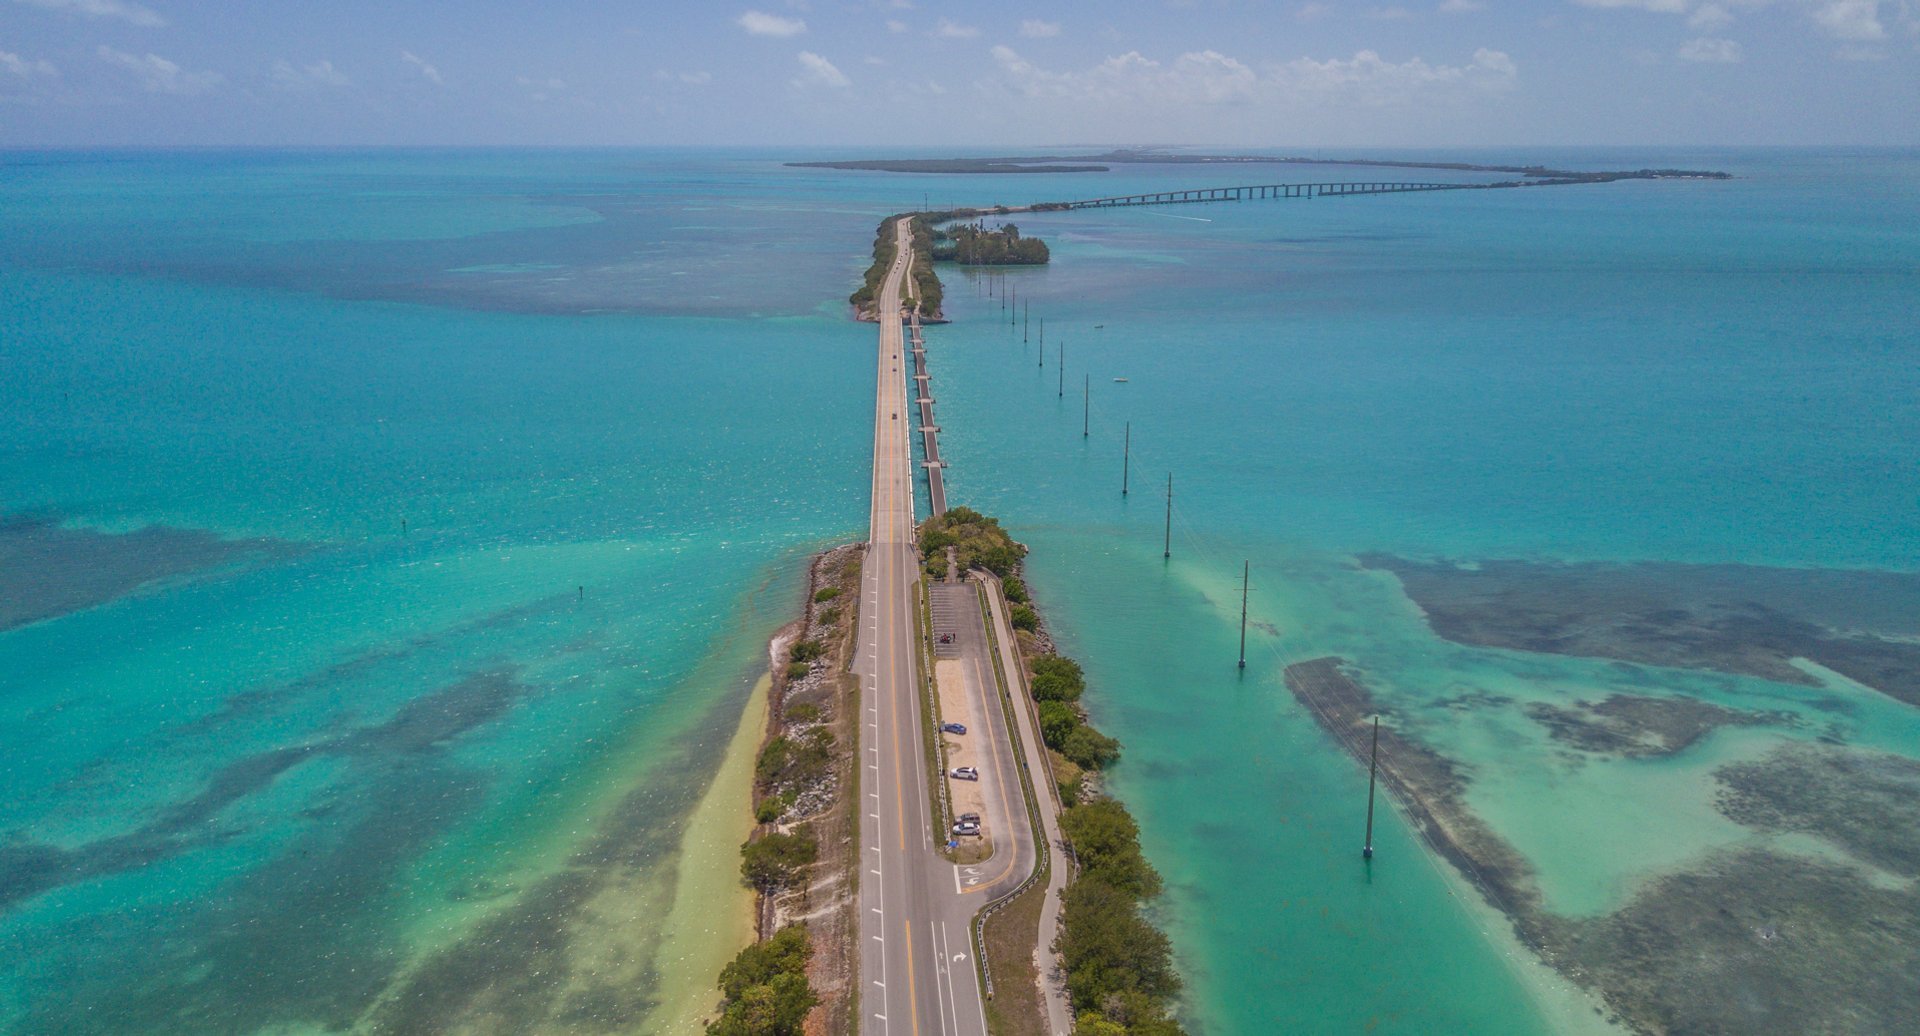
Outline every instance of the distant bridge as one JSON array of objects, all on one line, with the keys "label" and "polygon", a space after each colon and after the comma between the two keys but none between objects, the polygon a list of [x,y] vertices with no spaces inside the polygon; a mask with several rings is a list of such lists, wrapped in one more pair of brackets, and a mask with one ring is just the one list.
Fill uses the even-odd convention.
[{"label": "distant bridge", "polygon": [[1291,198],[1304,198],[1485,188],[1497,186],[1519,186],[1519,183],[1369,182],[1326,182],[1319,183],[1281,184],[1227,187],[1161,192],[1072,201],[1039,203],[1028,207],[1033,211],[1051,211],[1136,206]]}]

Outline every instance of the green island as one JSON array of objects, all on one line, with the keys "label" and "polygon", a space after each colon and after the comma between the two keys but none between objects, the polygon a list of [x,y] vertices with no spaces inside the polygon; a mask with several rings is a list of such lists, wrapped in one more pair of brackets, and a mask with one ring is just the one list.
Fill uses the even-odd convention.
[{"label": "green island", "polygon": [[1009,223],[989,230],[982,221],[949,228],[935,230],[932,258],[937,261],[951,261],[964,265],[1044,265],[1050,261],[1050,252],[1044,241],[1038,238],[1022,237],[1016,224]]},{"label": "green island", "polygon": [[[1170,1010],[1183,984],[1173,965],[1170,939],[1143,916],[1143,908],[1162,891],[1162,879],[1141,850],[1138,825],[1122,802],[1103,793],[1098,776],[1120,758],[1121,745],[1089,723],[1082,699],[1087,687],[1083,666],[1055,649],[1019,570],[1028,549],[1013,539],[994,518],[957,506],[922,523],[919,545],[928,577],[945,578],[951,560],[958,569],[984,568],[999,577],[1061,803],[1060,826],[1076,871],[1063,896],[1060,933],[1056,942],[1078,1036],[1185,1036]],[[1040,977],[1031,968],[1031,947],[1037,942],[1041,885],[1034,886],[986,923],[986,940],[997,969],[1010,964],[1009,995],[990,1014],[994,1032],[1017,1036],[1046,1032],[1038,1001],[1025,995]]]},{"label": "green island", "polygon": [[966,265],[1038,265],[1050,262],[1050,252],[1042,239],[1019,236],[1018,227],[1010,223],[989,231],[981,223],[941,230],[947,224],[1009,214],[1015,210],[1000,206],[986,209],[969,208],[898,214],[884,219],[877,228],[871,263],[863,275],[862,284],[848,297],[858,321],[878,321],[877,304],[881,284],[896,255],[894,228],[899,219],[911,219],[915,257],[910,274],[910,291],[902,298],[903,305],[917,312],[924,323],[943,323],[943,287],[933,265],[937,261],[954,261]]}]

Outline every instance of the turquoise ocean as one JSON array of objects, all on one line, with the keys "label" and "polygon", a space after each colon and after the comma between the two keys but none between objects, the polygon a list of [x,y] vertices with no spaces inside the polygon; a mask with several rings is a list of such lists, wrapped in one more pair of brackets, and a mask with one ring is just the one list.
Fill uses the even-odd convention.
[{"label": "turquoise ocean", "polygon": [[[770,633],[794,612],[806,553],[865,535],[872,331],[845,312],[881,216],[920,205],[1015,203],[1189,186],[1383,178],[1352,167],[1124,167],[1103,175],[915,176],[788,168],[772,151],[448,151],[0,153],[0,1032],[653,1031],[679,835],[740,717]],[[1366,779],[1283,686],[1285,665],[1334,654],[1361,665],[1376,696],[1406,707],[1477,692],[1542,703],[1634,689],[1810,715],[1835,688],[1460,645],[1437,638],[1392,575],[1356,558],[1704,563],[1901,572],[1920,570],[1920,337],[1920,153],[1902,151],[1545,149],[1369,157],[1724,169],[1738,178],[1037,214],[1018,221],[1053,246],[1047,269],[944,273],[951,324],[927,332],[952,499],[998,515],[1033,549],[1029,576],[1060,644],[1088,667],[1090,711],[1128,750],[1113,777],[1170,889],[1155,907],[1190,981],[1183,1014],[1197,1032],[1576,1033],[1600,1024],[1588,999],[1541,966],[1390,810],[1370,870],[1357,861]],[[1475,769],[1471,805],[1534,864],[1547,908],[1570,917],[1614,910],[1647,878],[1752,836],[1712,813],[1703,769],[1809,732],[1722,731],[1673,758],[1561,763],[1515,727],[1467,720],[1427,736]],[[1843,735],[1883,751],[1920,757],[1915,710],[1856,687]],[[1248,668],[1236,668],[1241,563],[1253,567]],[[1171,558],[1161,557],[1167,474],[1175,476]],[[1131,423],[1130,493],[1121,496],[1123,429]]]}]

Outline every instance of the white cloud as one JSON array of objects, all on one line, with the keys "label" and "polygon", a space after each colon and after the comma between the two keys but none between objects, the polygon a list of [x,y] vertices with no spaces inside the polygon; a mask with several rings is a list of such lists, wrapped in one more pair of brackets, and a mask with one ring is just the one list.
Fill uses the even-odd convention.
[{"label": "white cloud", "polygon": [[1833,38],[1852,41],[1876,41],[1884,39],[1887,34],[1879,18],[1879,4],[1874,0],[1831,0],[1817,5],[1812,13],[1816,23]]},{"label": "white cloud", "polygon": [[1442,13],[1453,14],[1469,13],[1485,10],[1486,4],[1480,0],[1444,0],[1437,9]]},{"label": "white cloud", "polygon": [[958,24],[947,18],[940,18],[934,33],[941,38],[956,39],[964,39],[977,37],[980,33],[979,28]]},{"label": "white cloud", "polygon": [[1021,36],[1029,38],[1046,38],[1057,37],[1061,31],[1061,24],[1057,22],[1049,22],[1037,19],[1025,19],[1021,23],[1019,32]]},{"label": "white cloud", "polygon": [[1318,3],[1306,3],[1295,9],[1294,16],[1297,21],[1308,22],[1317,20],[1330,13],[1330,9],[1326,4]]},{"label": "white cloud", "polygon": [[687,85],[694,85],[698,86],[710,84],[714,78],[710,72],[703,70],[688,72],[676,72],[664,68],[656,71],[654,75],[655,80],[663,82],[675,82]]},{"label": "white cloud", "polygon": [[419,70],[423,77],[436,84],[443,84],[443,78],[437,67],[409,51],[402,50],[401,55],[402,61],[414,66]]},{"label": "white cloud", "polygon": [[174,62],[152,53],[140,56],[101,45],[96,50],[101,60],[132,73],[148,92],[181,95],[201,94],[211,90],[224,82],[223,76],[211,71],[192,72],[184,70]]},{"label": "white cloud", "polygon": [[316,87],[343,87],[349,85],[349,79],[337,70],[328,59],[297,68],[284,59],[276,62],[272,69],[272,77],[279,86],[288,89],[304,89]]},{"label": "white cloud", "polygon": [[1184,54],[1169,65],[1154,61],[1135,51],[1107,59],[1087,72],[1052,72],[1039,68],[1008,47],[998,45],[991,51],[1013,89],[1030,97],[1059,97],[1082,101],[1132,101],[1156,104],[1217,104],[1250,98],[1259,82],[1254,70],[1234,59],[1211,50]]},{"label": "white cloud", "polygon": [[1644,10],[1659,13],[1684,13],[1687,8],[1687,0],[1574,0],[1580,5],[1594,8],[1613,9],[1627,8]]},{"label": "white cloud", "polygon": [[160,27],[166,24],[165,19],[149,8],[122,0],[16,0],[16,2],[45,9],[63,11],[92,18],[107,18],[120,19],[142,27]]},{"label": "white cloud", "polygon": [[1688,62],[1730,64],[1739,62],[1743,56],[1740,43],[1728,39],[1706,38],[1702,37],[1688,41],[1679,48],[1676,56]]},{"label": "white cloud", "polygon": [[755,35],[775,37],[790,37],[806,32],[806,24],[803,20],[750,10],[734,19],[735,23],[749,33]]},{"label": "white cloud", "polygon": [[1517,68],[1507,53],[1483,47],[1475,51],[1471,61],[1461,66],[1432,65],[1417,56],[1400,63],[1387,62],[1371,49],[1357,52],[1351,60],[1333,59],[1317,62],[1303,57],[1276,70],[1275,76],[1290,92],[1320,95],[1334,95],[1368,107],[1404,104],[1436,92],[1465,89],[1497,92],[1511,87],[1517,78]]},{"label": "white cloud", "polygon": [[1368,16],[1371,20],[1382,21],[1390,21],[1405,20],[1413,17],[1413,13],[1405,7],[1394,6],[1383,8],[1376,8],[1369,11]]},{"label": "white cloud", "polygon": [[903,33],[907,32],[909,27],[905,22],[895,19],[888,19],[885,24],[889,32],[894,33]]},{"label": "white cloud", "polygon": [[1002,74],[1001,85],[1032,98],[1056,97],[1078,102],[1113,103],[1165,107],[1256,102],[1278,104],[1345,102],[1371,106],[1411,103],[1429,95],[1470,90],[1496,92],[1512,86],[1518,69],[1506,53],[1482,48],[1464,66],[1432,65],[1417,57],[1400,63],[1387,62],[1374,51],[1362,50],[1349,59],[1314,60],[1303,58],[1259,72],[1232,57],[1211,50],[1184,54],[1169,64],[1154,61],[1136,51],[1110,58],[1085,72],[1059,72],[1040,68],[1007,46],[996,46],[992,52]]},{"label": "white cloud", "polygon": [[848,78],[827,58],[809,51],[802,51],[796,56],[803,69],[802,75],[791,82],[797,87],[822,86],[837,88],[843,88],[850,85]]},{"label": "white cloud", "polygon": [[1715,3],[1707,3],[1696,9],[1688,18],[1689,26],[1699,29],[1718,29],[1732,23],[1734,16],[1724,7]]},{"label": "white cloud", "polygon": [[24,79],[30,79],[42,76],[57,76],[57,68],[44,59],[36,60],[23,59],[16,53],[0,51],[0,71]]}]

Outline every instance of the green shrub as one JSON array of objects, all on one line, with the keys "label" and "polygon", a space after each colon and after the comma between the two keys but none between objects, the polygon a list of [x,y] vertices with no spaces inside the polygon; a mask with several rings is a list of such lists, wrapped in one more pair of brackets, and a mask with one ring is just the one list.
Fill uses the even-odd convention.
[{"label": "green shrub", "polygon": [[818,844],[812,834],[802,831],[789,834],[774,833],[745,843],[742,848],[741,872],[746,882],[764,893],[776,892],[792,884],[802,869],[817,860]]},{"label": "green shrub", "polygon": [[810,673],[812,668],[810,664],[805,662],[793,662],[788,665],[785,672],[789,680],[797,680],[805,678]]},{"label": "green shrub", "polygon": [[1115,997],[1138,994],[1152,1003],[1173,997],[1181,986],[1172,964],[1170,943],[1165,935],[1140,917],[1135,897],[1092,874],[1084,874],[1067,888],[1063,902],[1064,933],[1058,940],[1070,998],[1076,1011],[1099,1010]]},{"label": "green shrub", "polygon": [[1084,769],[1103,770],[1120,756],[1120,747],[1117,741],[1099,732],[1092,727],[1082,724],[1068,733],[1060,747],[1061,753]]},{"label": "green shrub", "polygon": [[1140,899],[1153,898],[1161,889],[1161,878],[1144,856],[1139,844],[1137,824],[1123,805],[1116,800],[1104,798],[1073,806],[1062,813],[1060,820],[1062,832],[1085,874]]},{"label": "green shrub", "polygon": [[810,724],[818,721],[821,715],[820,707],[811,703],[802,702],[789,704],[784,711],[786,718],[789,722],[800,724]]},{"label": "green shrub", "polygon": [[785,811],[785,807],[780,796],[769,796],[762,799],[755,808],[755,817],[757,822],[761,824],[770,824],[777,820]]},{"label": "green shrub", "polygon": [[831,731],[817,726],[796,739],[782,735],[773,739],[762,749],[756,763],[756,779],[760,787],[767,788],[808,782],[823,776],[830,766],[832,749],[835,739]]},{"label": "green shrub", "polygon": [[817,589],[813,595],[813,600],[818,603],[823,603],[832,600],[840,595],[842,591],[838,587],[830,586]]},{"label": "green shrub", "polygon": [[806,1016],[820,1001],[805,977],[813,951],[804,925],[789,925],[767,941],[746,947],[721,973],[719,985],[725,999],[720,1017],[707,1026],[708,1036],[798,1036],[803,1030]]},{"label": "green shrub", "polygon": [[1070,704],[1062,701],[1047,700],[1039,702],[1037,709],[1043,742],[1049,747],[1058,749],[1064,744],[1072,732],[1081,726],[1082,721],[1076,709]]},{"label": "green shrub", "polygon": [[840,616],[841,612],[840,607],[836,605],[823,609],[819,615],[819,620],[822,625],[831,626],[835,624]]},{"label": "green shrub", "polygon": [[1035,658],[1030,664],[1032,674],[1030,685],[1033,697],[1041,701],[1078,701],[1085,689],[1084,672],[1076,661],[1062,656],[1054,655]]},{"label": "green shrub", "polygon": [[789,662],[809,662],[819,659],[823,655],[825,650],[824,646],[820,641],[811,639],[803,639],[797,641],[790,646],[789,653]]},{"label": "green shrub", "polygon": [[1017,630],[1022,630],[1031,632],[1037,630],[1039,625],[1038,616],[1034,609],[1026,604],[1012,606],[1009,615],[1009,622]]},{"label": "green shrub", "polygon": [[1002,581],[1003,590],[1008,601],[1017,604],[1028,603],[1030,599],[1024,582],[1018,576],[1007,576]]}]

